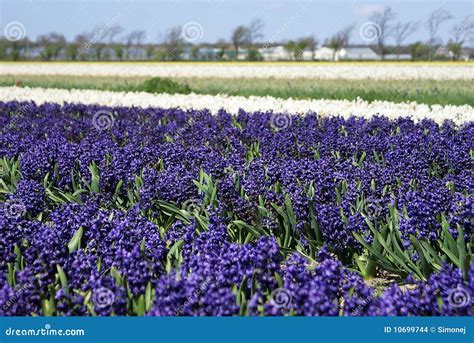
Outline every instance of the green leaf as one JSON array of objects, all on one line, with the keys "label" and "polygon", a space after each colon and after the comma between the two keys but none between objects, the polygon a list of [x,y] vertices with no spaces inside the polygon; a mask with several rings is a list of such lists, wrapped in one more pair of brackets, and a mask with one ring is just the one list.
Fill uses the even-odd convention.
[{"label": "green leaf", "polygon": [[57,265],[57,269],[59,277],[60,282],[63,289],[64,290],[66,295],[69,295],[69,287],[67,277],[64,271],[60,265]]},{"label": "green leaf", "polygon": [[15,244],[14,247],[14,252],[16,257],[15,260],[15,268],[13,268],[17,271],[20,271],[22,268],[22,258],[21,251],[17,244]]},{"label": "green leaf", "polygon": [[232,222],[232,223],[240,229],[244,229],[251,233],[256,238],[258,238],[262,236],[262,232],[261,234],[257,229],[252,226],[247,224],[244,222],[240,220],[236,220]]},{"label": "green leaf", "polygon": [[466,246],[464,238],[464,232],[462,228],[458,223],[457,225],[458,236],[457,239],[457,249],[459,254],[460,266],[465,278],[467,279],[468,278],[470,257],[469,259],[467,254],[466,251]]},{"label": "green leaf", "polygon": [[137,298],[133,300],[133,305],[134,311],[137,316],[142,316],[144,315],[146,311],[145,300],[145,296],[142,294]]},{"label": "green leaf", "polygon": [[46,316],[53,316],[56,310],[54,298],[52,296],[51,299],[43,299],[42,302],[43,315]]},{"label": "green leaf", "polygon": [[293,210],[292,205],[291,198],[289,194],[286,194],[285,196],[285,200],[284,202],[289,221],[293,228],[294,227],[296,226],[296,217]]},{"label": "green leaf", "polygon": [[363,152],[357,163],[358,166],[360,167],[363,163],[366,157],[366,153],[364,150]]},{"label": "green leaf", "polygon": [[313,201],[310,201],[309,212],[310,210],[310,215],[311,219],[310,224],[315,236],[315,238],[318,243],[322,243],[323,242],[322,237],[316,217],[314,209]]},{"label": "green leaf", "polygon": [[420,243],[427,252],[429,252],[430,256],[434,259],[437,264],[441,265],[442,263],[442,261],[438,254],[428,242],[424,240],[421,240]]},{"label": "green leaf", "polygon": [[442,251],[446,254],[457,267],[461,268],[461,264],[458,257],[457,257],[446,247],[441,243],[440,242],[440,247]]},{"label": "green leaf", "polygon": [[184,241],[182,240],[178,240],[178,241],[174,243],[172,247],[170,249],[167,255],[169,256],[167,257],[173,257],[178,258],[179,254],[180,254],[180,250],[184,243]]},{"label": "green leaf", "polygon": [[353,233],[354,237],[371,253],[377,258],[377,263],[384,263],[388,265],[391,265],[392,263],[380,253],[377,251],[364,240],[358,233],[354,232]]},{"label": "green leaf", "polygon": [[10,287],[14,287],[16,283],[15,280],[15,274],[13,265],[9,262],[7,264],[8,271],[7,274],[7,280],[8,284]]},{"label": "green leaf", "polygon": [[81,244],[81,240],[83,235],[83,229],[81,226],[75,233],[70,241],[67,246],[68,246],[69,254],[79,249]]},{"label": "green leaf", "polygon": [[152,283],[148,282],[146,287],[145,294],[145,308],[146,312],[150,311],[153,303],[152,299],[153,295],[151,284]]},{"label": "green leaf", "polygon": [[431,265],[428,263],[427,254],[429,259],[429,254],[425,253],[425,252],[421,245],[418,241],[415,236],[411,235],[410,238],[415,249],[417,251],[420,258],[421,267],[425,278],[426,280],[431,275],[432,271]]},{"label": "green leaf", "polygon": [[280,275],[276,272],[274,273],[275,277],[276,281],[277,281],[278,287],[281,287],[279,288],[283,287],[283,281]]},{"label": "green leaf", "polygon": [[168,203],[164,201],[158,200],[157,203],[158,206],[162,212],[169,216],[173,216],[173,215],[184,223],[189,223],[189,219],[192,217],[184,210],[182,210],[175,205],[173,204]]},{"label": "green leaf", "polygon": [[92,162],[92,163],[88,168],[91,174],[91,180],[90,187],[92,191],[93,192],[98,194],[100,191],[99,183],[100,184],[99,170],[95,162]]},{"label": "green leaf", "polygon": [[354,255],[354,260],[355,260],[358,267],[361,275],[365,278],[369,278],[372,276],[368,275],[367,270],[364,264],[362,258],[361,260],[356,252]]},{"label": "green leaf", "polygon": [[457,246],[457,242],[456,241],[450,233],[449,230],[449,224],[446,219],[444,215],[445,214],[441,214],[441,224],[444,235],[444,239],[447,245],[447,247],[446,248],[450,250],[455,256],[458,256]]},{"label": "green leaf", "polygon": [[112,266],[110,272],[110,273],[114,278],[117,286],[120,286],[122,283],[122,278],[119,271],[118,270],[115,266]]}]

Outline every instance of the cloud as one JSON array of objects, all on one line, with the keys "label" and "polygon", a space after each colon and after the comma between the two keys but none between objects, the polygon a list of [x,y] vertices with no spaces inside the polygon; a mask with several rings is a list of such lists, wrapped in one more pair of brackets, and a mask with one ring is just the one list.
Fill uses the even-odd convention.
[{"label": "cloud", "polygon": [[353,9],[353,13],[358,16],[362,16],[366,17],[371,15],[374,13],[378,12],[382,12],[385,8],[386,6],[382,4],[371,3],[368,3],[364,4],[359,4],[355,5]]},{"label": "cloud", "polygon": [[287,7],[287,3],[279,1],[271,1],[267,3],[267,9],[270,10],[282,10],[286,8]]}]

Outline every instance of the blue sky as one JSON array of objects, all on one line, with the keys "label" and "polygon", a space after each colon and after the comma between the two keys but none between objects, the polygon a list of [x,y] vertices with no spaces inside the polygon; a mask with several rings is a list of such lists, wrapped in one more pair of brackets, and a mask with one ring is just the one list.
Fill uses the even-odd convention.
[{"label": "blue sky", "polygon": [[[220,38],[229,39],[233,28],[240,24],[247,24],[254,18],[261,18],[264,22],[264,41],[298,38],[312,33],[321,41],[348,24],[356,24],[351,43],[364,43],[359,34],[359,28],[368,18],[373,11],[379,10],[385,6],[391,6],[398,15],[397,19],[403,21],[425,21],[431,11],[442,8],[450,11],[454,19],[442,26],[439,36],[446,40],[453,25],[461,22],[463,18],[474,15],[474,0],[448,1],[420,0],[365,1],[347,0],[252,0],[75,0],[0,0],[0,33],[11,20],[21,22],[24,26],[28,37],[33,39],[42,34],[54,31],[64,34],[69,40],[82,31],[91,31],[96,24],[103,26],[111,22],[119,24],[127,31],[140,29],[147,32],[146,41],[151,42],[158,42],[166,30],[170,27],[191,22],[198,22],[203,29],[202,36],[197,42],[215,42]],[[427,32],[422,24],[419,30],[406,41],[427,40]]]}]

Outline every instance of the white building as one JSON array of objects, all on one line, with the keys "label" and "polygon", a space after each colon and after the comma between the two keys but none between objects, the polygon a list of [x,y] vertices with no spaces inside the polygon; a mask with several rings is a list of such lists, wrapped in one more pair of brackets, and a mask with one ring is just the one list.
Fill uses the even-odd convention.
[{"label": "white building", "polygon": [[[265,61],[274,61],[289,60],[293,60],[294,58],[290,52],[280,45],[280,46],[258,49],[261,55]],[[308,61],[312,61],[314,53],[309,50],[304,50],[301,56],[302,60]]]},{"label": "white building", "polygon": [[[303,51],[302,60],[308,61],[317,60],[323,61],[354,60],[380,60],[380,58],[370,47],[347,47],[340,49],[336,54],[333,48],[325,47],[320,47],[313,52],[309,50]],[[279,46],[271,47],[259,49],[259,51],[265,61],[291,60],[294,57],[281,45]]]},{"label": "white building", "polygon": [[265,61],[271,61],[286,60],[290,59],[289,53],[286,51],[284,47],[280,45],[280,46],[271,47],[259,49],[259,51]]},{"label": "white building", "polygon": [[321,47],[315,51],[315,60],[329,61],[348,60],[380,60],[380,58],[371,48],[367,47],[345,47],[336,52],[332,48],[326,47]]},{"label": "white building", "polygon": [[411,60],[411,55],[409,54],[398,54],[400,55],[392,54],[388,54],[384,56],[385,61],[386,60],[405,60],[403,61]]},{"label": "white building", "polygon": [[379,60],[380,58],[371,48],[367,47],[345,47],[338,51],[336,55],[336,60]]},{"label": "white building", "polygon": [[315,52],[313,51],[308,50],[304,50],[302,55],[302,59],[305,61],[313,61],[315,56]]},{"label": "white building", "polygon": [[334,60],[334,49],[333,49],[326,47],[317,48],[314,54],[314,59],[317,60],[326,61],[330,61]]},{"label": "white building", "polygon": [[[460,52],[459,60],[464,61],[470,61],[474,56],[474,49],[470,48],[462,48]],[[441,46],[435,51],[435,56],[442,56],[449,59],[453,59],[454,55],[452,51],[450,51],[447,47]]]}]

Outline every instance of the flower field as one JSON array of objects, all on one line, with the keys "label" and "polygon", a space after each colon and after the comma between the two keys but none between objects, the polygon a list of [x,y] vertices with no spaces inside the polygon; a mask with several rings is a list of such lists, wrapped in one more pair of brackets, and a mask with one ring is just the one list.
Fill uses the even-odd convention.
[{"label": "flower field", "polygon": [[[262,315],[309,316],[472,316],[474,299],[473,228],[473,162],[474,112],[471,105],[433,105],[357,100],[301,100],[261,97],[185,94],[158,94],[19,87],[0,87],[0,316],[258,316]],[[401,64],[397,78],[405,78],[411,67]],[[438,75],[461,77],[443,66]],[[466,69],[462,77],[472,78],[472,66]],[[413,79],[423,74],[411,71]]]},{"label": "flower field", "polygon": [[474,69],[470,63],[456,63],[439,65],[435,63],[394,63],[390,64],[364,63],[283,63],[195,63],[75,63],[22,63],[9,62],[0,64],[0,75],[48,75],[113,76],[142,76],[181,77],[185,76],[200,78],[210,77],[225,78],[264,78],[287,79],[305,78],[314,79],[337,79],[362,80],[366,79],[385,80],[407,80],[420,79],[443,80],[463,79],[470,80],[474,79]]},{"label": "flower field", "polygon": [[282,99],[271,97],[249,97],[221,95],[181,94],[151,94],[140,92],[117,92],[90,90],[70,90],[45,88],[13,87],[2,87],[0,91],[0,98],[6,101],[11,100],[34,101],[38,103],[52,102],[57,103],[70,103],[79,102],[83,104],[99,104],[109,106],[127,106],[154,107],[192,109],[203,110],[208,109],[214,114],[223,109],[233,114],[238,114],[241,109],[252,112],[261,111],[268,111],[283,112],[295,114],[306,114],[310,112],[316,112],[321,115],[338,115],[347,118],[354,116],[368,118],[380,114],[392,119],[402,117],[409,117],[416,121],[431,118],[439,123],[449,120],[459,124],[471,121],[474,114],[474,109],[471,105],[449,106],[419,104],[415,102],[405,103],[394,103],[386,101],[376,101],[370,102],[359,99],[354,101],[344,100],[304,100]]},{"label": "flower field", "polygon": [[[470,144],[474,128],[471,123],[459,129],[448,123],[440,127],[430,120],[415,124],[409,120],[321,118],[317,116],[302,117],[241,112],[237,117],[221,111],[216,117],[204,111],[111,108],[80,105],[35,105],[12,102],[2,104],[2,192],[5,203],[2,221],[2,303],[15,296],[15,286],[25,290],[10,307],[2,307],[5,314],[120,314],[192,315],[275,314],[319,315],[470,314],[470,304],[458,307],[449,304],[446,291],[465,288],[472,290],[473,284],[464,284],[462,272],[469,278],[468,261],[471,237],[472,191]],[[367,276],[377,271],[415,278],[415,288],[404,292],[395,285],[381,292],[363,283],[362,278],[341,265],[341,261],[351,261],[355,255],[357,264],[351,266]],[[94,118],[94,113],[112,114]]]}]

